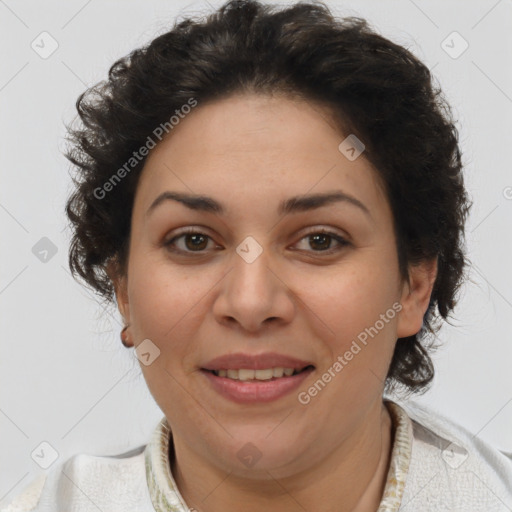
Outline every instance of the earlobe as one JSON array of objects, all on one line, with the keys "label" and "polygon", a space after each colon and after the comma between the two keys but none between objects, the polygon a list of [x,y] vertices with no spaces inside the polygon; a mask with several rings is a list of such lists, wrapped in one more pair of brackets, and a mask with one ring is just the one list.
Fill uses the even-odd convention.
[{"label": "earlobe", "polygon": [[409,277],[410,283],[404,283],[401,301],[402,309],[398,318],[397,327],[397,337],[400,338],[416,335],[421,329],[423,324],[423,317],[428,308],[433,288],[437,275],[437,257],[423,262],[417,265],[411,266],[409,270]]},{"label": "earlobe", "polygon": [[120,337],[123,344],[126,348],[130,348],[134,346],[132,342],[130,341],[128,332],[129,324],[122,329],[122,330],[120,334]]},{"label": "earlobe", "polygon": [[130,319],[130,313],[127,289],[126,276],[122,275],[118,271],[117,263],[110,261],[106,268],[106,272],[111,281],[114,288],[115,297],[119,311],[123,319],[125,325],[120,334],[120,338],[123,344],[126,348],[130,348],[134,346],[128,331],[131,322]]}]

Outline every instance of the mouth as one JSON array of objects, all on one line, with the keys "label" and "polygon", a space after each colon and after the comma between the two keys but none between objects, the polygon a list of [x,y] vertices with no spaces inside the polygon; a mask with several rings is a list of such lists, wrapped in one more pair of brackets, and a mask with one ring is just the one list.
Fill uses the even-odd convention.
[{"label": "mouth", "polygon": [[238,404],[247,404],[266,403],[277,400],[295,391],[316,368],[312,365],[308,365],[301,368],[293,368],[275,367],[255,370],[242,368],[238,369],[223,369],[211,370],[202,368],[201,373],[205,376],[210,388],[222,397]]},{"label": "mouth", "polygon": [[233,380],[253,382],[270,381],[274,381],[282,378],[291,377],[299,374],[310,369],[314,369],[314,365],[308,365],[299,369],[295,368],[275,367],[271,368],[254,370],[255,369],[227,369],[209,370],[204,368],[201,370],[209,372],[216,376]]}]

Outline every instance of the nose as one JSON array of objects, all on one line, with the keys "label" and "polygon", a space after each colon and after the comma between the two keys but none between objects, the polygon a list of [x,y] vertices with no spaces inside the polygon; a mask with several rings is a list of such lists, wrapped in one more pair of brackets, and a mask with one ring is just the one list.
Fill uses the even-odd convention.
[{"label": "nose", "polygon": [[294,294],[287,284],[282,269],[271,255],[269,250],[259,250],[249,242],[247,245],[241,244],[237,249],[237,253],[233,260],[233,265],[220,284],[221,288],[213,307],[214,314],[218,321],[227,325],[236,326],[241,330],[253,333],[266,329],[269,324],[284,325],[291,321],[295,312]]}]

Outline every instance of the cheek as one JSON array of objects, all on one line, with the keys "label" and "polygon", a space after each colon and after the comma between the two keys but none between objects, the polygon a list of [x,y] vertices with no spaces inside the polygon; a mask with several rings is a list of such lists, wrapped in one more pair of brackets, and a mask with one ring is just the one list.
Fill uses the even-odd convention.
[{"label": "cheek", "polygon": [[[326,364],[329,368],[340,356],[344,359],[343,373],[350,378],[350,382],[361,385],[372,371],[379,377],[385,377],[396,339],[396,323],[399,307],[393,286],[393,273],[388,263],[375,261],[374,264],[353,265],[349,271],[336,273],[328,279],[304,279],[302,287],[308,292],[304,297],[304,301],[321,321],[326,328],[316,334],[324,339],[328,354]],[[388,273],[378,269],[389,269]]]},{"label": "cheek", "polygon": [[178,271],[160,263],[152,261],[139,261],[135,260],[129,280],[129,290],[130,314],[137,339],[141,340],[145,338],[154,339],[157,344],[166,348],[168,344],[163,342],[173,336],[174,331],[179,328],[185,322],[180,320],[193,306],[193,294],[190,290],[186,279],[180,276]]},{"label": "cheek", "polygon": [[374,323],[379,317],[380,313],[384,313],[391,305],[394,299],[393,291],[386,275],[372,270],[372,266],[360,266],[360,268],[353,268],[346,272],[342,271],[318,280],[318,276],[311,275],[311,279],[302,278],[302,289],[307,291],[304,296],[304,302],[311,307],[335,334],[342,333],[349,335],[355,335],[363,328]]},{"label": "cheek", "polygon": [[183,390],[183,384],[187,370],[183,364],[189,350],[193,351],[196,337],[192,334],[195,310],[194,306],[199,301],[190,290],[186,279],[178,275],[176,270],[170,269],[169,265],[145,262],[145,264],[133,269],[129,279],[130,311],[136,346],[148,338],[157,348],[149,345],[157,356],[151,364],[145,365],[141,360],[140,367],[148,387],[156,402],[165,410],[170,408],[164,401],[172,399],[174,406],[186,400]]}]

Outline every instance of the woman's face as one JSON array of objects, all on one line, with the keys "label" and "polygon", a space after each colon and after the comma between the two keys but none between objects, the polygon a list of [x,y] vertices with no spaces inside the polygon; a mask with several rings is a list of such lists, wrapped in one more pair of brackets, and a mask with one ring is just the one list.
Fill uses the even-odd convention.
[{"label": "woman's face", "polygon": [[[127,279],[116,283],[118,306],[130,326],[128,334],[142,356],[141,368],[152,395],[168,419],[177,446],[186,447],[197,456],[227,471],[274,470],[274,475],[287,475],[313,466],[349,437],[355,440],[366,423],[382,405],[382,391],[396,339],[419,332],[435,275],[416,273],[411,287],[401,283],[390,207],[364,152],[357,158],[341,144],[346,137],[335,128],[325,110],[313,104],[275,97],[239,95],[194,108],[149,154],[137,190],[133,210]],[[236,381],[205,371],[218,356],[246,354],[250,361],[221,363],[217,368],[271,368],[292,366],[277,359],[255,363],[255,356],[270,353],[295,358],[312,367],[300,375],[267,381]],[[151,206],[164,192],[209,198],[221,208],[190,207],[177,200],[164,199]],[[300,207],[310,195],[342,193],[355,200],[311,201]],[[185,227],[197,234],[183,236]],[[233,392],[220,392],[222,385]],[[290,207],[282,212],[282,202]],[[267,379],[268,371],[258,375]]]}]

